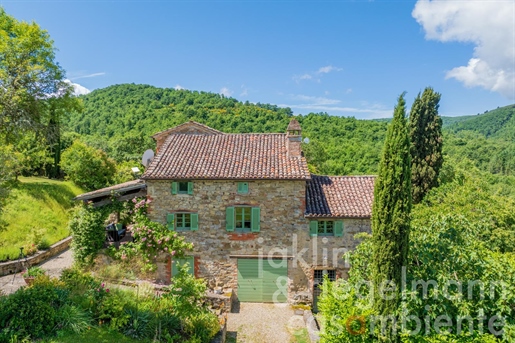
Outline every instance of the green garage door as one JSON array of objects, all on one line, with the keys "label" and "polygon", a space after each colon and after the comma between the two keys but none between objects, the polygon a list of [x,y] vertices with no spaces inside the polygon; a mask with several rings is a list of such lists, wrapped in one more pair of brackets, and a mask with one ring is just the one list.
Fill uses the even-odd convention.
[{"label": "green garage door", "polygon": [[238,259],[238,297],[241,302],[287,302],[287,288],[288,284],[287,273],[287,264],[281,260],[275,260],[271,263],[266,259],[261,260],[257,259]]}]

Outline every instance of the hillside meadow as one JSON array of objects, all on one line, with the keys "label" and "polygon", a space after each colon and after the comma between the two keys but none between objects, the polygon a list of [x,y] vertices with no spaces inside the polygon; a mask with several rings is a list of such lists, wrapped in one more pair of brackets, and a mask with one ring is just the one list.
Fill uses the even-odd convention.
[{"label": "hillside meadow", "polygon": [[37,177],[20,177],[17,182],[13,183],[1,219],[6,222],[6,228],[0,232],[0,261],[19,258],[19,247],[24,247],[24,253],[33,252],[37,247],[44,248],[70,235],[67,228],[69,218],[68,211],[73,205],[72,198],[84,191],[69,181],[60,181]]}]

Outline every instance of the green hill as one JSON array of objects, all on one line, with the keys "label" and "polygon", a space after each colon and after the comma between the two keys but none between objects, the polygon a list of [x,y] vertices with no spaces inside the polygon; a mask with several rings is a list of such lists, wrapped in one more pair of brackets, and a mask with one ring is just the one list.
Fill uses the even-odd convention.
[{"label": "green hill", "polygon": [[[100,89],[82,97],[85,109],[83,113],[76,113],[71,116],[67,127],[67,131],[79,133],[84,141],[105,151],[117,161],[138,161],[143,151],[155,147],[150,135],[189,120],[194,120],[225,132],[284,132],[293,113],[290,109],[268,104],[257,104],[245,103],[213,93],[159,88],[146,85],[123,84]],[[311,142],[303,147],[312,171],[325,174],[375,174],[387,127],[387,120],[359,120],[352,117],[331,116],[326,113],[311,113],[297,117],[303,128],[303,136],[309,138]],[[443,117],[445,135],[444,154],[457,160],[464,158],[470,159],[480,170],[505,175],[515,175],[515,146],[511,137],[515,137],[513,106],[495,110],[483,115],[460,117]]]},{"label": "green hill", "polygon": [[67,224],[68,220],[68,210],[72,205],[72,198],[84,191],[72,183],[33,177],[20,177],[18,182],[14,184],[7,199],[5,207],[0,219],[6,223],[6,229],[0,232],[0,262],[8,258],[17,258],[19,254],[19,247],[24,247],[25,252],[36,249],[37,245],[46,244],[52,244],[68,236]]},{"label": "green hill", "polygon": [[487,137],[492,137],[501,138],[509,140],[515,140],[515,104],[485,112],[484,114],[473,116],[469,116],[464,120],[449,125],[449,129],[455,132],[463,131],[465,130],[474,131],[482,134]]}]

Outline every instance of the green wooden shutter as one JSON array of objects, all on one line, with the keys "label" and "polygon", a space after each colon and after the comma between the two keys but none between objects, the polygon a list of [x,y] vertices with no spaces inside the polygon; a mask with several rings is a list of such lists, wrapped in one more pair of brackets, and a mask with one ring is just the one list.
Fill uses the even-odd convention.
[{"label": "green wooden shutter", "polygon": [[310,232],[310,236],[315,237],[317,236],[318,232],[318,221],[310,221],[309,226]]},{"label": "green wooden shutter", "polygon": [[167,224],[168,230],[174,230],[174,215],[173,213],[169,213],[168,215],[167,213]]},{"label": "green wooden shutter", "polygon": [[198,229],[198,213],[191,213],[190,217],[191,219],[191,231],[197,231]]},{"label": "green wooden shutter", "polygon": [[339,237],[343,236],[344,229],[343,222],[344,221],[338,220],[340,221],[335,221],[334,231],[334,235],[337,237]]},{"label": "green wooden shutter", "polygon": [[191,195],[193,194],[193,182],[188,182],[187,186],[188,188],[188,194]]},{"label": "green wooden shutter", "polygon": [[234,207],[227,207],[226,210],[226,231],[230,232],[234,231],[235,226],[234,223]]},{"label": "green wooden shutter", "polygon": [[251,211],[251,231],[254,232],[259,232],[260,230],[260,208],[258,207],[253,207]]},{"label": "green wooden shutter", "polygon": [[237,187],[238,185],[238,193],[241,194],[247,194],[248,192],[248,183],[246,182],[238,182]]},{"label": "green wooden shutter", "polygon": [[188,257],[177,259],[173,259],[172,262],[172,277],[178,274],[179,270],[179,267],[181,267],[188,263],[188,274],[193,275],[194,275],[194,256],[186,256]]},{"label": "green wooden shutter", "polygon": [[175,195],[176,193],[177,195],[178,186],[177,182],[172,182],[171,187],[171,194]]}]

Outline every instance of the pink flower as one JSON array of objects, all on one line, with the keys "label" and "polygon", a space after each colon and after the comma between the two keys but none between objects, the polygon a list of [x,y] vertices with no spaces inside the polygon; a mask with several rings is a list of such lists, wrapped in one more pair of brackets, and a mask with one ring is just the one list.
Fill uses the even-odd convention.
[{"label": "pink flower", "polygon": [[157,243],[160,244],[163,242],[160,240],[158,240]]},{"label": "pink flower", "polygon": [[167,243],[170,239],[170,237],[166,237],[165,240]]},{"label": "pink flower", "polygon": [[171,255],[174,256],[176,252],[175,251],[171,251]]},{"label": "pink flower", "polygon": [[109,289],[106,289],[106,292],[109,292]]},{"label": "pink flower", "polygon": [[124,260],[128,257],[124,254],[122,254],[121,259]]},{"label": "pink flower", "polygon": [[142,241],[146,241],[146,239],[148,238],[144,237],[143,236]]},{"label": "pink flower", "polygon": [[166,247],[165,246],[164,251],[168,251],[168,248]]}]

